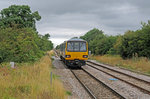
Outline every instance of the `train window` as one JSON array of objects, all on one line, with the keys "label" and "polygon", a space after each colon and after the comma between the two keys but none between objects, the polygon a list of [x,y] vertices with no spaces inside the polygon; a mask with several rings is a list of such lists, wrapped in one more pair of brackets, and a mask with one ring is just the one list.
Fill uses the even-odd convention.
[{"label": "train window", "polygon": [[73,42],[68,42],[67,47],[68,52],[69,51],[73,51]]},{"label": "train window", "polygon": [[79,42],[74,42],[74,51],[79,51]]},{"label": "train window", "polygon": [[80,51],[86,51],[86,43],[84,42],[80,42]]},{"label": "train window", "polygon": [[67,45],[67,51],[74,52],[72,51],[77,52],[85,52],[86,50],[86,42],[68,42]]}]

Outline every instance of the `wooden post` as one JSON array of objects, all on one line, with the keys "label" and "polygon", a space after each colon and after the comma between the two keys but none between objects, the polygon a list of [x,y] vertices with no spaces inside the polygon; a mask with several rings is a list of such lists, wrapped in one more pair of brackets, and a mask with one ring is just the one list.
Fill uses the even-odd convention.
[{"label": "wooden post", "polygon": [[50,78],[50,82],[52,85],[52,79],[53,75],[51,71]]}]

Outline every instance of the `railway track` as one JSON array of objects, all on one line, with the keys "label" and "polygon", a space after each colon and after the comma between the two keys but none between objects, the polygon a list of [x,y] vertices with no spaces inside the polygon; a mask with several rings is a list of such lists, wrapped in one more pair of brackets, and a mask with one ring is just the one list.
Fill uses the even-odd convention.
[{"label": "railway track", "polygon": [[[136,97],[131,94],[129,95],[124,95],[123,90],[121,93],[120,91],[115,89],[112,85],[108,84],[97,76],[93,75],[94,72],[92,73],[87,70],[83,68],[79,69],[81,70],[76,70],[72,69],[70,70],[75,77],[87,92],[92,99],[126,99],[127,97],[130,98],[130,96]],[[102,65],[89,61],[88,60],[87,65],[91,67],[93,71],[98,70],[97,72],[100,71],[108,75],[118,79],[123,82],[127,83],[129,85],[133,86],[133,88],[140,89],[139,92],[149,95],[150,95],[150,89],[149,91],[150,86],[150,82],[146,80],[143,80],[141,79],[130,75],[114,69],[108,67],[107,65],[106,67]],[[137,95],[137,98],[133,98],[136,99],[139,97]],[[149,99],[147,98],[141,98],[144,99]],[[57,54],[57,52],[54,53]],[[58,56],[59,55],[55,56],[58,57]],[[135,95],[134,92],[133,94]],[[65,68],[67,68],[66,66]],[[132,92],[131,90],[130,92]]]},{"label": "railway track", "polygon": [[124,82],[129,84],[139,89],[143,92],[150,95],[150,82],[136,77],[120,71],[112,68],[107,67],[103,65],[98,64],[90,61],[88,61],[87,64],[89,66],[104,73],[109,75]]},{"label": "railway track", "polygon": [[125,97],[121,95],[117,92],[105,84],[95,77],[93,76],[88,72],[83,69],[79,70],[71,70],[71,71],[76,78],[81,84],[89,94],[90,95],[92,99],[125,99]]}]

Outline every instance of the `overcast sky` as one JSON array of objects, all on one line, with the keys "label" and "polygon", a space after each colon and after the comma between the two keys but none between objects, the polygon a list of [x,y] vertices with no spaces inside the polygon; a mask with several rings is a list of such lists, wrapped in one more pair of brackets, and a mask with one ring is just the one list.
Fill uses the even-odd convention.
[{"label": "overcast sky", "polygon": [[38,30],[40,34],[43,34],[50,33],[52,42],[56,45],[61,43],[65,40],[72,38],[70,37],[75,37],[83,35],[88,31],[94,28],[97,28],[104,31],[104,33],[110,35],[123,34],[125,31],[130,30],[136,30],[140,28],[141,27],[140,23],[143,22],[147,22],[150,18],[150,0],[0,0],[0,10],[14,4],[19,5],[28,5],[30,6],[32,11],[38,11],[42,18],[36,25]]}]

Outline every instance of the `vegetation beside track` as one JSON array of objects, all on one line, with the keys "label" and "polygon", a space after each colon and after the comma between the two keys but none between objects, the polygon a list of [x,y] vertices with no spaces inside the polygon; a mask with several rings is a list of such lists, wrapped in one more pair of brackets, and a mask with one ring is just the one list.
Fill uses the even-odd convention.
[{"label": "vegetation beside track", "polygon": [[3,9],[0,12],[0,63],[5,62],[9,62],[11,61],[20,63],[27,62],[31,62],[36,61],[42,57],[46,51],[48,51],[52,49],[53,47],[53,45],[51,41],[49,40],[50,36],[49,34],[41,35],[37,32],[35,23],[41,19],[41,17],[38,12],[38,11],[32,13],[29,6],[27,5],[11,5],[10,7]]},{"label": "vegetation beside track", "polygon": [[97,56],[91,56],[90,59],[93,59],[98,61],[102,63],[109,64],[113,66],[116,66],[124,68],[131,70],[138,71],[142,73],[144,73],[150,75],[150,60],[148,58],[140,57],[141,58],[137,57],[133,57],[132,59],[126,59],[126,60],[121,58],[119,55],[106,55],[100,56],[101,55]]},{"label": "vegetation beside track", "polygon": [[[3,67],[0,67],[0,95],[1,99],[64,99],[67,97],[66,92],[60,80],[58,80],[56,75],[53,75],[52,84],[50,82],[50,72],[52,71],[52,67],[51,60],[48,55],[47,55],[43,57],[38,61],[32,64],[26,63],[20,64],[16,64],[17,66],[13,69],[9,67],[7,63],[3,63]],[[50,55],[52,54],[52,50],[49,54]]]},{"label": "vegetation beside track", "polygon": [[116,55],[120,55],[122,58],[127,59],[134,57],[145,57],[150,58],[150,25],[150,21],[146,22],[148,23],[142,23],[141,26],[142,24],[141,28],[135,31],[131,30],[126,31],[123,35],[120,35],[112,36],[104,34],[105,33],[101,30],[97,29],[96,28],[89,31],[84,35],[79,38],[81,38],[87,41],[88,41],[89,45],[89,50],[91,50],[94,55],[103,55],[107,54]]}]

